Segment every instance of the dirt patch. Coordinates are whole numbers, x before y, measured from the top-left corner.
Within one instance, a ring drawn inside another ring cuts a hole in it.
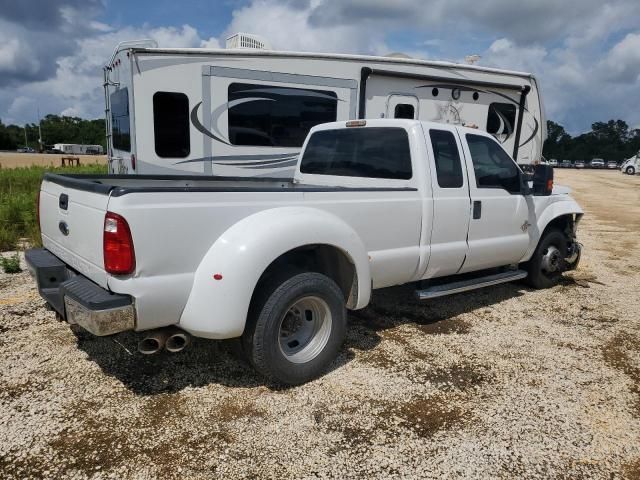
[[[439,431],[449,429],[460,424],[470,418],[470,414],[462,407],[453,402],[451,398],[441,395],[435,395],[430,397],[418,397],[398,407],[394,412],[401,420],[400,425],[412,431],[420,437],[426,438],[430,437]]]
[[[635,480],[640,479],[640,458],[639,458],[625,464],[622,470],[623,478],[630,480]]]
[[[342,442],[353,448],[360,448],[367,447],[380,442],[384,442],[403,434],[402,430],[408,430],[422,438],[429,438],[439,431],[450,429],[467,421],[471,418],[470,412],[464,408],[457,397],[438,394],[428,396],[420,395],[406,402],[371,401],[372,415],[368,418],[372,421],[364,422],[353,415],[357,413],[358,408],[344,407],[339,410],[339,415],[328,413],[326,405],[322,409],[314,410],[314,420],[317,426],[340,434]]]
[[[22,153],[10,152],[0,152],[0,164],[1,168],[13,168],[35,166],[61,166],[61,157],[64,155],[56,154]],[[82,165],[93,164],[107,164],[107,159],[105,155],[72,155],[79,158]]]
[[[637,396],[634,408],[634,414],[640,418],[640,366],[635,363],[631,356],[632,352],[636,354],[640,353],[640,339],[632,334],[626,333],[619,333],[606,343],[602,350],[603,357],[607,364],[627,375],[632,383],[630,390]]]
[[[471,327],[471,324],[467,321],[456,318],[443,320],[432,323],[418,325],[419,330],[427,334],[441,335],[454,334],[468,334]]]

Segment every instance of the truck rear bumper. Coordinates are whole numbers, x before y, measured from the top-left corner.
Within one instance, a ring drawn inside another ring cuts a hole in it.
[[[106,290],[85,277],[73,271],[63,262],[46,249],[30,249],[25,254],[25,259],[31,274],[36,280],[39,293],[63,318],[71,324],[77,324],[91,333],[98,336],[110,335],[135,328],[135,311],[131,296],[112,293]]]

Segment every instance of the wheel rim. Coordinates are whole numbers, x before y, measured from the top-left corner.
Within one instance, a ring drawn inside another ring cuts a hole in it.
[[[541,266],[541,270],[548,275],[558,273],[560,268],[562,257],[560,250],[554,245],[550,245],[543,254],[542,259]]]
[[[323,299],[313,296],[307,296],[299,299],[290,305],[280,321],[278,332],[279,336],[279,346],[282,353],[288,360],[294,363],[305,363],[310,361],[320,354],[327,344],[331,332],[332,318],[330,307]]]
[[[630,166],[627,170],[627,175],[628,173],[630,175],[634,173],[634,169],[631,167]]]

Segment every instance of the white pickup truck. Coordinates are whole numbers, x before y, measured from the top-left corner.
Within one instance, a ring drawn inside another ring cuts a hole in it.
[[[27,251],[26,258],[43,298],[69,322],[100,336],[127,330],[149,331],[139,344],[143,353],[184,348],[190,335],[213,339],[241,338],[242,349],[256,369],[270,379],[296,385],[318,376],[336,356],[346,332],[346,309],[366,308],[374,289],[412,282],[421,300],[527,277],[533,288],[554,286],[563,271],[576,267],[581,250],[574,234],[583,211],[563,187],[553,187],[553,168],[542,164],[530,180],[491,135],[469,128],[409,120],[380,119],[329,123],[313,128],[305,142],[293,179],[239,179],[203,177],[45,175],[39,197],[39,217],[44,248]]]

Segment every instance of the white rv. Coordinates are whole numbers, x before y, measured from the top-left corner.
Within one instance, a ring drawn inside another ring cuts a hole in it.
[[[54,149],[59,151],[65,154],[82,155],[103,155],[103,147],[100,145],[71,144],[58,143],[54,145]]]
[[[288,177],[292,175],[298,153],[309,130],[317,124],[341,120],[371,118],[405,118],[476,127],[494,135],[521,165],[540,161],[546,130],[544,112],[537,82],[532,74],[444,62],[427,61],[408,58],[270,51],[265,42],[242,33],[228,39],[228,49],[158,48],[153,41],[122,42],[116,49],[104,72],[109,172],[119,174],[148,174]]]

